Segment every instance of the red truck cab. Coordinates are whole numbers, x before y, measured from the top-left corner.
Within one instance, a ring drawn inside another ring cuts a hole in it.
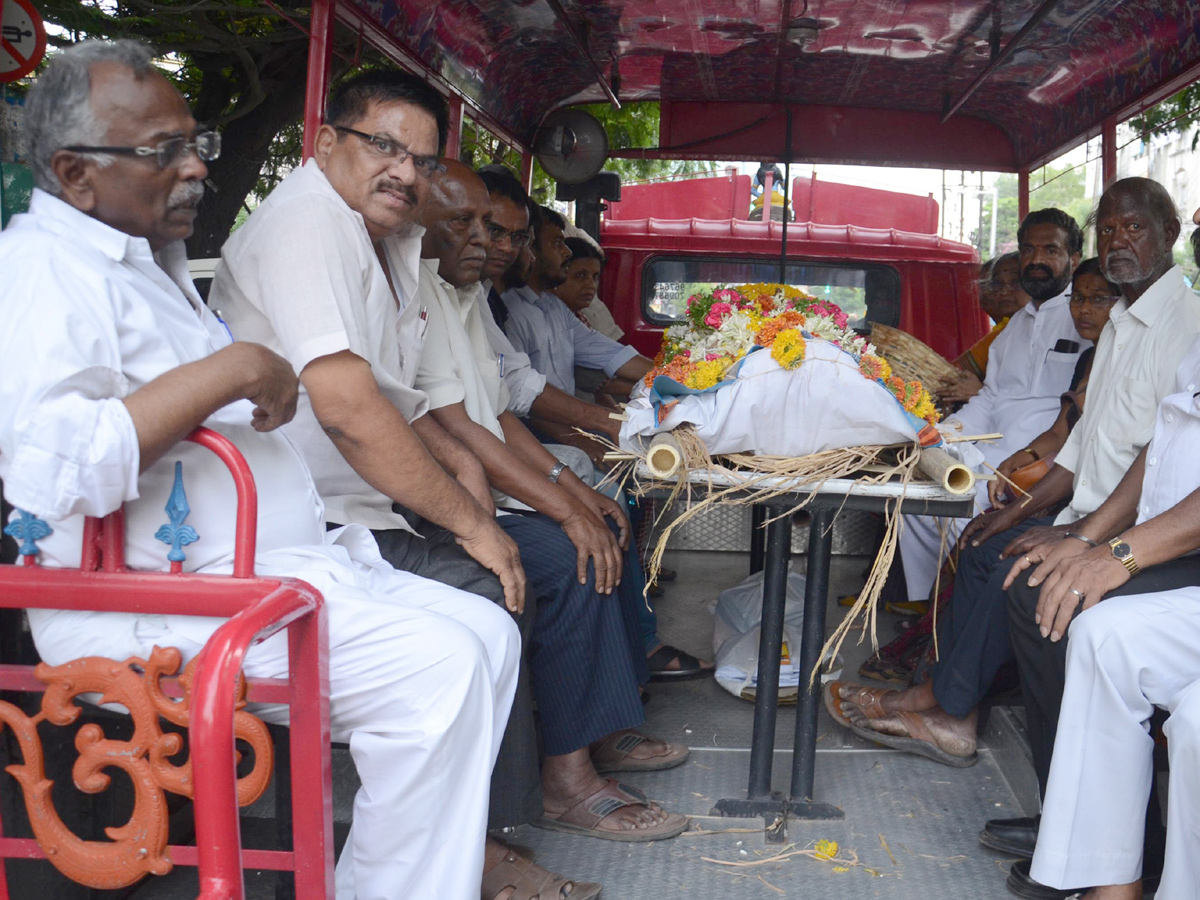
[[[790,199],[797,220],[787,224],[786,268],[782,280],[841,306],[864,330],[871,321],[889,325],[910,333],[952,361],[988,331],[988,321],[978,304],[977,274],[979,259],[974,247],[937,236],[937,205],[933,198],[825,182],[813,178],[796,178]],[[657,353],[663,328],[682,317],[687,299],[696,290],[714,285],[779,281],[784,223],[747,218],[750,207],[750,177],[731,173],[723,176],[624,187],[621,201],[612,203],[601,225],[601,242],[607,257],[600,293],[629,342],[648,357]]]

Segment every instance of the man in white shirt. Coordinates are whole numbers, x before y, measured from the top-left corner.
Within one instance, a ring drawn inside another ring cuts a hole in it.
[[[1070,279],[1081,254],[1082,232],[1072,217],[1054,208],[1029,213],[1018,231],[1022,286],[1032,299],[1013,316],[991,348],[984,388],[948,422],[958,421],[966,434],[1004,433],[994,446],[980,448],[994,466],[1048,428],[1058,416],[1061,394],[1068,389],[1078,356],[1088,344],[1076,332],[1069,307]],[[831,712],[837,713],[840,699],[843,719],[864,734],[883,730],[878,740],[950,765],[969,765],[975,761],[976,709],[1002,665],[1011,658],[1003,593],[987,593],[989,568],[960,557],[950,609],[950,629],[928,681],[900,692],[885,692],[851,684],[839,685],[830,692]],[[911,600],[928,598],[941,557],[941,540],[937,519],[906,516],[900,544]],[[940,525],[949,531],[947,545],[967,520],[951,520]],[[986,483],[981,481],[978,497],[987,503]],[[993,597],[989,605],[979,597]]]
[[[1083,415],[1047,476],[1032,490],[1034,506],[1061,499],[1074,481],[1072,501],[1052,526],[1032,529],[1003,549],[1004,558],[1013,561],[1007,580],[1011,640],[1021,675],[1036,774],[1045,797],[1062,701],[1066,661],[1062,624],[1037,615],[1044,574],[1082,552],[1087,559],[1089,543],[1111,535],[1093,533],[1090,516],[1131,474],[1134,493],[1142,480],[1136,469],[1143,458],[1147,473],[1158,467],[1159,458],[1142,450],[1155,432],[1155,412],[1167,394],[1200,389],[1200,379],[1188,378],[1176,385],[1176,372],[1200,330],[1200,301],[1185,283],[1171,251],[1179,230],[1179,218],[1172,201],[1160,184],[1133,177],[1112,184],[1102,197],[1097,216],[1098,250],[1107,278],[1123,286],[1123,297],[1114,308],[1099,341]],[[1029,863],[1016,863],[1010,880],[1028,883]],[[1066,586],[1087,594],[1089,586],[1072,583]],[[1042,570],[1026,576],[1025,569],[1043,563]],[[1150,515],[1149,504],[1144,502],[1138,515]],[[1037,825],[1027,830],[1030,838],[1037,838]],[[1101,554],[1111,548],[1102,543],[1095,551]],[[1033,853],[1030,839],[1025,855]],[[1176,415],[1167,408],[1164,417]]]
[[[428,311],[417,296],[422,233],[417,217],[444,142],[448,122],[444,100],[417,77],[396,70],[373,70],[346,80],[333,90],[311,160],[288,175],[225,245],[209,298],[237,339],[259,341],[287,358],[299,374],[301,387],[298,414],[286,430],[308,461],[331,523],[370,527],[385,560],[398,569],[485,597],[519,613],[525,600],[525,579],[516,545],[496,524],[492,497],[479,459],[429,417],[426,396],[413,386],[422,355]],[[542,813],[531,697],[527,677],[522,677],[492,780],[489,825],[492,829],[528,824]],[[489,897],[517,878],[511,866],[521,864],[501,842],[487,840],[484,883],[500,880]],[[399,508],[422,517],[422,536],[416,533]],[[532,608],[520,623],[526,636],[534,618]],[[580,897],[599,887],[574,883]]]
[[[483,460],[499,506],[520,512],[500,516],[500,525],[515,538],[538,609],[529,657],[546,755],[542,771],[545,812],[541,827],[615,840],[654,840],[679,834],[687,820],[644,801],[637,792],[601,776],[601,772],[659,770],[683,763],[688,748],[643,738],[633,730],[644,721],[636,685],[647,677],[638,637],[630,577],[621,573],[621,550],[629,538],[627,520],[617,504],[583,484],[548,452],[508,409],[508,388],[485,328],[486,296],[479,279],[487,256],[492,204],[483,182],[464,164],[445,160],[447,171],[437,176],[421,221],[426,228],[420,298],[429,308],[429,331],[417,383],[428,395],[433,416]],[[621,533],[617,542],[606,519]]]
[[[1159,406],[1154,434],[1109,499],[1073,526],[1084,541],[1061,541],[1028,580],[1041,585],[1036,610],[1039,624],[1056,650],[1067,636],[1065,685],[1031,876],[1037,883],[1066,891],[1092,888],[1087,897],[1136,900],[1142,896],[1143,840],[1152,781],[1154,743],[1147,723],[1156,706],[1171,713],[1164,728],[1171,766],[1165,858],[1157,896],[1169,900],[1194,896],[1200,877],[1195,841],[1200,829],[1196,799],[1200,794],[1200,555],[1200,469],[1194,462],[1200,433],[1200,344],[1197,340],[1178,369],[1174,390]]]
[[[578,320],[551,290],[567,279],[566,265],[571,256],[563,235],[565,221],[556,211],[543,207],[535,207],[533,223],[534,233],[534,261],[527,285],[507,288],[503,297],[509,315],[505,330],[515,346],[528,355],[534,368],[543,373],[551,384],[568,394],[575,394],[575,365],[603,370],[610,377],[617,376],[636,383],[653,367],[652,361],[641,355],[633,348],[619,343],[593,330]]]
[[[40,546],[47,566],[78,566],[84,516],[103,516],[125,505],[129,567],[165,571],[167,553],[153,541],[181,461],[193,525],[201,540],[188,546],[185,570],[224,575],[232,570],[235,488],[220,460],[182,438],[202,423],[231,439],[248,461],[258,487],[257,573],[302,578],[324,594],[328,616],[332,735],[349,742],[362,787],[355,798],[354,824],[336,873],[338,900],[478,896],[487,812],[487,782],[513,694],[519,656],[519,634],[508,615],[486,600],[396,571],[381,560],[370,534],[356,525],[327,535],[322,505],[307,466],[279,428],[294,414],[297,384],[288,362],[259,344],[230,342],[220,322],[205,308],[189,279],[183,240],[190,232],[207,171],[199,156],[214,159],[220,139],[197,128],[183,98],[152,65],[153,50],[133,41],[81,43],[56,55],[30,91],[25,121],[37,185],[30,213],[16,218],[0,238],[0,312],[8,326],[0,336],[0,473],[13,506],[48,519],[55,530]],[[53,665],[84,655],[147,658],[154,645],[178,647],[186,662],[222,622],[213,618],[31,610],[28,616],[40,654]],[[281,633],[250,649],[243,668],[252,677],[288,677],[287,637]],[[271,708],[263,715],[286,722],[286,710]]]
[[[989,465],[997,466],[1051,426],[1059,414],[1062,394],[1068,390],[1079,354],[1092,345],[1078,336],[1068,307],[1072,274],[1081,257],[1082,233],[1074,219],[1057,209],[1032,211],[1019,226],[1018,243],[1027,250],[1020,262],[1022,282],[1032,299],[1010,316],[1008,325],[991,346],[982,390],[946,421],[946,425],[959,427],[964,435],[1001,434],[999,439],[976,445]],[[943,561],[942,546],[951,547],[970,518],[950,520],[935,517],[905,516],[899,546],[910,601],[928,600]],[[981,509],[988,508],[988,482],[978,482],[976,496]]]

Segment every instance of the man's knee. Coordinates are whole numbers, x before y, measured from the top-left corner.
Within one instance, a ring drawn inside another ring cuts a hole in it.
[[[1194,759],[1200,756],[1200,681],[1190,687],[1174,705],[1164,726],[1164,732],[1167,738],[1169,747],[1182,749],[1186,747],[1189,755]]]
[[[1006,592],[1010,617],[1014,620],[1026,620],[1033,621],[1040,593],[1040,587],[1029,587],[1028,578],[1032,576],[1032,571],[1027,571],[1018,576],[1018,577]]]

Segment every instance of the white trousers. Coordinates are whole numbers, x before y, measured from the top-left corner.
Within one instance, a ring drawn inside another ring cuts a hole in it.
[[[970,519],[911,515],[904,515],[899,541],[899,551],[903,564],[908,600],[917,601],[929,599],[945,557],[953,548],[955,542]]]
[[[520,635],[510,615],[490,601],[392,568],[379,559],[374,541],[353,532],[347,545],[292,549],[259,555],[259,574],[289,574],[310,582],[324,594],[329,618],[331,719],[333,739],[348,742],[362,785],[354,800],[352,832],[336,869],[337,900],[406,900],[410,898],[473,900],[479,896],[491,772],[512,701],[520,657]],[[154,645],[175,646],[190,660],[221,619],[77,613],[63,612],[30,616],[40,655],[53,665],[84,655],[147,657]],[[250,677],[284,677],[288,671],[286,633],[282,632],[251,648],[243,667]],[[286,721],[285,707],[259,707],[253,711],[272,721]]]
[[[1037,881],[1060,889],[1131,883],[1140,877],[1146,809],[1151,782],[1153,742],[1146,725],[1156,705],[1171,713],[1165,727],[1170,764],[1166,856],[1158,900],[1197,900],[1200,896],[1200,586],[1173,591],[1111,598],[1080,615],[1070,626],[1065,688],[1037,846],[1030,873]]]

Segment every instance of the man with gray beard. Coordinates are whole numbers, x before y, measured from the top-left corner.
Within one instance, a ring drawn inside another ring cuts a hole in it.
[[[1200,302],[1184,281],[1180,268],[1174,264],[1172,248],[1181,230],[1178,214],[1164,187],[1145,178],[1125,178],[1112,184],[1101,198],[1096,215],[1098,254],[1104,275],[1123,290],[1098,341],[1083,415],[1056,459],[1055,467],[1031,490],[1033,499],[1024,508],[1016,503],[1001,511],[974,536],[975,541],[1004,528],[1003,519],[1018,518],[1071,498],[1053,525],[1032,528],[1003,548],[1001,559],[1015,561],[1007,581],[1011,640],[1020,670],[1036,773],[1044,797],[1064,684],[1066,643],[1056,625],[1035,619],[1041,580],[1024,572],[1050,557],[1095,544],[1081,521],[1109,498],[1154,433],[1156,410],[1163,399],[1174,391],[1176,371],[1200,330]],[[982,839],[990,846],[1031,857],[1038,827],[1035,820],[1000,820],[987,823]],[[1028,877],[1028,861],[1014,864],[1008,887],[1020,896],[1045,896],[1045,888]],[[1151,590],[1170,590],[1168,584]]]

